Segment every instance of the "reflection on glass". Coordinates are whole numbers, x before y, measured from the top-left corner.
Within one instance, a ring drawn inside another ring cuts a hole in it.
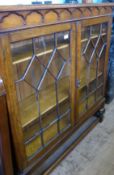
[[[29,159],[32,156],[37,152],[41,150],[56,138],[63,132],[71,126],[70,117],[71,110],[70,101],[70,61],[71,63],[70,54],[70,32],[69,32],[52,33],[54,34],[39,37],[37,38],[33,38],[30,40],[23,41],[16,43],[12,43],[11,47],[12,55],[12,62],[14,70],[14,75],[16,84],[16,88],[19,106],[21,117],[21,121],[24,133],[24,141],[26,150],[26,154]]]
[[[80,91],[80,106],[79,113],[81,117],[90,107],[92,107],[96,102],[96,101],[103,97],[103,92],[104,72],[104,67],[105,53],[106,47],[107,27],[107,23],[102,23],[104,24],[99,24],[85,27],[82,29],[81,48],[82,48],[81,53],[81,78],[80,76],[81,83],[79,91]],[[99,90],[99,95],[98,93]]]

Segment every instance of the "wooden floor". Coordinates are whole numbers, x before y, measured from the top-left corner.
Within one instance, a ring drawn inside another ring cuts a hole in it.
[[[52,175],[100,175],[114,175],[114,100],[111,104],[106,106],[106,109],[105,118],[102,124],[98,124],[96,128],[92,130],[86,138],[71,152],[51,174]]]

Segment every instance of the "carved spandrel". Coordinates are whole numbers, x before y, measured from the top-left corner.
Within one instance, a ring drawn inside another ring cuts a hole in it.
[[[73,10],[72,14],[72,18],[80,18],[82,15],[81,11],[79,10],[81,9],[77,9],[77,8]]]
[[[62,20],[62,21],[67,19],[67,20],[71,19],[72,15],[72,13],[67,9],[65,9],[61,11],[60,16],[60,20]]]
[[[94,7],[90,8],[91,14],[93,16],[98,16],[100,12],[100,11],[97,7],[93,8]]]
[[[28,10],[24,10],[16,12],[15,11],[5,12],[0,13],[0,28],[1,32],[5,30],[12,30],[25,28],[30,26],[33,27],[39,25],[50,24],[58,22],[62,22],[76,19],[86,17],[98,16],[106,15],[112,13],[112,7],[104,7],[95,6],[91,7],[75,7],[52,9],[42,9]]]
[[[6,14],[3,16],[2,16],[0,24],[0,29],[14,28],[23,26],[25,23],[23,16],[19,14],[15,13],[8,13],[6,16]]]
[[[88,16],[86,17],[91,16],[93,15],[91,9],[89,8],[85,8],[81,11],[83,12],[83,16]]]
[[[26,20],[25,18],[26,22],[26,25],[37,25],[43,23],[43,15],[40,13],[36,11],[34,12],[29,12],[26,16]]]
[[[44,18],[45,23],[51,23],[57,21],[58,21],[59,17],[58,12],[57,12],[54,10],[50,10],[46,12]]]

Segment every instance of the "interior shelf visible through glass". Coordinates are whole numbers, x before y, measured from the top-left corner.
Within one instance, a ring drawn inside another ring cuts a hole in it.
[[[26,154],[28,158],[34,156],[37,152],[41,150],[62,133],[68,129],[71,125],[70,116],[71,112],[70,99],[70,66],[71,62],[70,53],[70,31],[54,33],[53,34],[18,42],[12,43],[11,47],[12,55],[12,62],[14,70],[14,76],[16,87],[18,101],[24,135],[24,141],[26,150]]]
[[[104,64],[105,56],[107,33],[107,23],[100,23],[102,24],[93,25],[85,27],[82,28],[81,39],[81,68],[80,73],[81,71],[80,80],[80,89],[79,87],[80,96],[79,115],[82,116],[87,110],[93,106],[96,102],[97,101],[103,97],[103,93],[104,73]]]

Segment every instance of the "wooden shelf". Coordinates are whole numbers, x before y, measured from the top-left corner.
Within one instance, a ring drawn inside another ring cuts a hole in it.
[[[36,119],[31,123],[25,127],[24,128],[24,138],[25,142],[29,139],[37,135],[35,134],[38,133],[40,131],[39,118]],[[50,111],[52,112],[46,113],[46,114],[42,116],[42,128],[46,128],[51,126],[53,123],[54,122],[57,120],[57,113],[56,108],[57,107],[53,108],[54,109]],[[60,103],[59,104],[59,113],[61,114],[65,114],[66,112],[66,111],[70,110],[70,99],[67,98],[64,102]]]
[[[18,104],[20,105],[21,117],[22,127],[25,128],[31,124],[31,123],[35,123],[35,122],[38,118],[38,111],[37,102],[36,102],[34,94],[33,94]],[[55,93],[54,84],[49,87],[45,89],[45,101],[43,97],[44,95],[44,93],[41,94],[40,98],[40,102],[41,114],[42,116],[54,109],[56,106],[56,101],[54,97],[56,97]],[[69,98],[68,95],[68,77],[61,79],[59,83],[60,86],[59,91],[59,103],[63,103]],[[83,74],[81,74],[81,84],[80,89],[86,86],[86,79],[85,75],[86,75],[83,71]],[[96,79],[96,75],[95,70],[91,70],[90,76],[91,74],[91,78],[90,82],[94,81]],[[101,77],[99,76],[103,73],[99,73],[98,76]]]
[[[81,86],[80,84],[80,89],[84,88],[86,86],[87,82],[87,76],[86,75],[87,73],[85,68],[81,74],[80,81]],[[90,78],[89,83],[90,83],[96,79],[96,73],[95,69],[91,69],[90,74]],[[102,74],[102,72],[98,72],[98,76],[99,78]]]
[[[39,129],[38,122],[38,114],[35,101],[34,100],[34,95],[32,95],[26,99],[22,102],[20,104],[20,111],[22,111],[21,119],[23,130],[24,128],[24,140],[31,140],[30,142],[25,145],[26,153],[27,157],[29,157],[34,156],[35,152],[36,154],[39,149],[40,152],[41,144],[41,138],[35,133],[38,133],[40,128]],[[56,102],[54,98],[55,94],[54,89],[54,85],[53,85],[44,90],[46,91],[45,96],[45,102],[43,99],[43,93],[40,97],[41,101],[40,102],[40,106],[42,110],[41,114],[43,119],[43,127],[45,128],[46,125],[52,122],[56,119]],[[60,86],[59,91],[59,104],[61,113],[64,113],[69,107],[69,98],[68,93],[69,95],[68,89],[69,91],[68,84],[68,77],[64,77],[66,78],[62,78],[59,83]],[[56,122],[53,124],[48,126],[48,127],[43,133],[44,139],[44,143],[47,144],[53,139],[56,137],[57,137],[58,132],[57,127],[57,122]],[[59,121],[60,129],[61,131],[68,127],[70,127],[70,123],[68,122],[67,115]],[[32,139],[30,138],[34,137],[34,139]],[[44,114],[44,119],[43,117]]]
[[[27,157],[34,156],[38,151],[39,150],[40,152],[41,144],[41,138],[40,136],[36,136],[38,137],[34,137],[36,138],[30,142],[25,146],[26,152]],[[45,131],[44,131],[43,135],[44,143],[47,144],[52,140],[58,137],[57,124],[56,122],[55,124],[54,124]],[[63,118],[62,118],[59,123],[60,123],[60,129],[61,131],[65,131],[67,129],[71,126],[69,122],[68,121],[67,117]]]
[[[32,56],[32,52],[28,51],[26,54],[24,53],[20,56],[16,55],[15,59],[17,60],[15,61],[13,61],[13,65],[19,64],[30,60]],[[46,51],[38,53],[38,54],[35,55],[39,57],[40,57],[47,54],[51,53],[53,50],[54,49],[47,49]],[[58,50],[65,49],[69,46],[69,44],[65,44],[63,45],[58,47]],[[88,38],[85,38],[81,40],[81,42],[85,42],[88,41]],[[98,35],[94,35],[90,38],[93,39],[98,38]],[[103,33],[102,35],[101,33],[101,36],[105,36],[106,34],[107,33]]]
[[[95,39],[99,37],[99,35],[95,35],[91,36],[91,39]],[[81,42],[85,42],[89,40],[89,38],[85,38],[81,40]],[[103,36],[107,35],[107,33],[102,33],[101,36]]]
[[[22,126],[23,128],[34,122],[38,117],[38,109],[37,102],[34,95],[32,95],[30,96],[21,102],[19,103],[21,114],[21,118]],[[54,109],[56,106],[56,99],[55,88],[54,84],[44,90],[46,91],[40,95],[40,103],[41,115],[43,115]],[[62,103],[68,99],[69,90],[68,83],[68,77],[64,77],[66,78],[62,78],[59,82],[59,103]],[[44,98],[45,96],[45,100]]]
[[[103,89],[103,85],[102,85],[98,88],[97,88],[96,92],[94,89],[93,93],[90,94],[92,95],[88,95],[88,98],[84,98],[86,99],[82,101],[79,106],[79,113],[81,117],[84,113],[86,113],[87,112],[86,105],[88,101],[88,109],[90,109],[93,105],[97,104],[95,103],[97,102],[102,98],[103,98],[102,92],[101,92]],[[96,100],[95,98],[96,96]]]
[[[30,60],[32,56],[32,52],[28,51],[30,52],[27,52],[27,53],[20,56],[16,56],[15,60],[16,58],[16,61],[13,61],[13,65],[16,65]],[[35,55],[38,57],[40,57],[47,54],[52,53],[53,49],[47,49],[46,51],[38,53],[38,54]],[[65,49],[69,47],[69,44],[65,44],[63,45],[58,47],[57,49],[60,50]]]

